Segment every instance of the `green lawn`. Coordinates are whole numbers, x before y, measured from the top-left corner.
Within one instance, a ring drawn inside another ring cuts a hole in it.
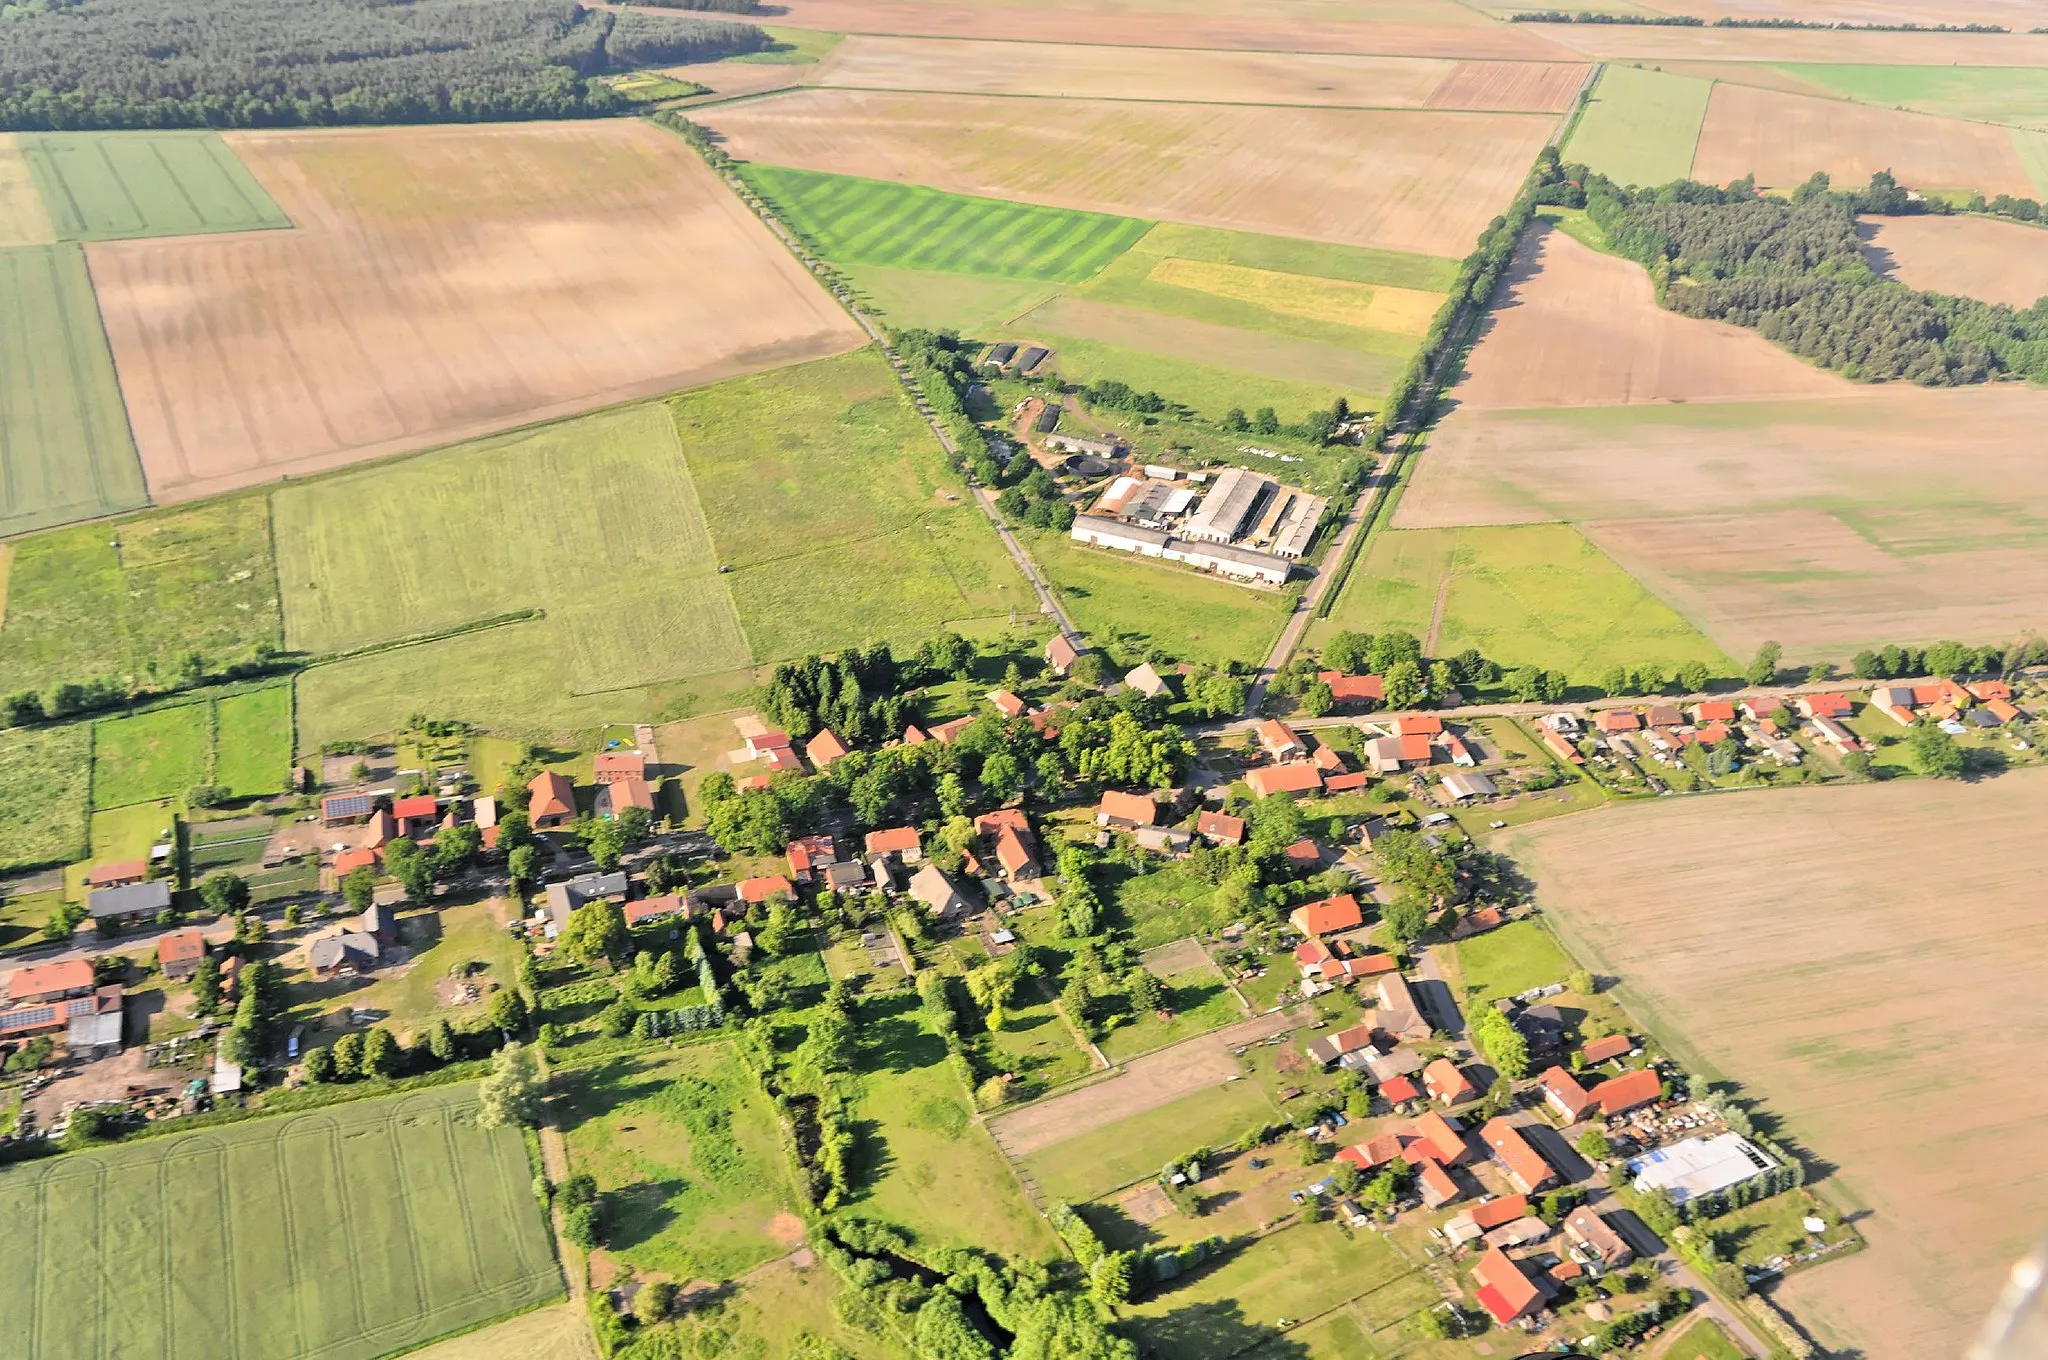
[[[515,1129],[480,1130],[474,1122],[475,1087],[463,1085],[261,1119],[18,1166],[0,1178],[0,1213],[24,1248],[0,1284],[0,1303],[25,1354],[67,1360],[122,1354],[256,1360],[285,1355],[370,1360],[562,1294],[563,1282],[531,1184],[533,1172]]]
[[[1807,83],[1857,101],[1889,107],[1902,107],[1937,115],[2048,131],[2048,70],[2015,67],[1899,66],[1838,64],[1777,63],[1775,68]]]
[[[1588,103],[1564,151],[1566,160],[1580,162],[1622,184],[1658,185],[1689,177],[1713,82],[1611,63],[1601,73]]]
[[[1563,983],[1576,966],[1539,921],[1523,919],[1457,942],[1455,948],[1468,999],[1497,999],[1555,983]]]
[[[1690,1325],[1664,1352],[1664,1360],[1745,1360],[1747,1353],[1731,1341],[1719,1325],[1710,1319],[1703,1318]]]
[[[1270,1123],[1278,1116],[1257,1082],[1238,1080],[1186,1095],[1154,1109],[1068,1139],[1025,1156],[1021,1162],[1048,1200],[1080,1204],[1156,1174],[1166,1163],[1202,1147],[1230,1145],[1250,1129]]]
[[[675,1050],[630,1054],[568,1072],[565,1121],[572,1171],[592,1173],[606,1197],[609,1254],[642,1270],[662,1271],[678,1281],[727,1278],[788,1251],[770,1233],[771,1220],[788,1212],[793,1193],[773,1110],[726,1043],[714,1042]]]
[[[171,706],[135,715],[99,720],[94,725],[93,805],[97,810],[152,800],[180,797],[193,786],[208,783],[211,731],[209,704],[201,702]]]
[[[91,788],[92,724],[78,723],[60,727],[0,730],[0,872],[78,860],[87,853]]]
[[[252,658],[256,643],[281,643],[276,569],[272,560],[268,507],[264,496],[242,495],[129,517],[114,525],[94,524],[45,533],[14,542],[0,629],[0,669],[8,689],[33,688],[46,692],[61,683],[112,677],[138,683],[173,681],[183,659],[196,651],[211,669]],[[0,347],[9,341],[0,327]]]
[[[171,799],[160,799],[92,812],[90,820],[89,856],[65,868],[65,892],[73,901],[84,903],[88,896],[86,877],[92,864],[144,859],[155,845],[174,838],[178,811]]]
[[[1812,1250],[1813,1243],[1801,1220],[1809,1216],[1820,1218],[1827,1226],[1819,1236],[1823,1244],[1855,1242],[1860,1238],[1853,1226],[1842,1223],[1839,1212],[1802,1187],[1751,1204],[1711,1220],[1710,1226],[1725,1257],[1744,1267],[1758,1267],[1772,1260]],[[1843,1246],[1838,1253],[1856,1249]]]
[[[722,59],[731,63],[788,65],[811,64],[820,60],[839,44],[843,34],[762,26],[772,42],[768,49]]]
[[[60,241],[94,241],[290,227],[291,223],[217,133],[203,130],[157,130],[132,132],[24,133],[18,141]]]
[[[0,901],[0,951],[42,943],[41,928],[62,905],[64,894],[59,890],[10,895]]]
[[[0,248],[0,535],[11,535],[140,507],[148,498],[83,253],[76,243]]]
[[[1190,935],[1199,935],[1230,923],[1226,920],[1213,919],[1208,909],[1217,887],[1196,874],[1185,862],[1173,861],[1151,868],[1148,872],[1115,878],[1110,895],[1132,934],[1134,947],[1144,951]],[[1105,870],[1105,875],[1113,877],[1120,870]]]
[[[1147,221],[952,194],[925,187],[746,163],[739,172],[799,234],[830,260],[1012,278],[1076,281],[1095,274],[1152,227]]]
[[[423,1035],[436,1017],[445,1017],[458,1026],[482,1018],[493,987],[515,987],[523,948],[500,923],[492,903],[482,902],[403,917],[398,922],[400,941],[415,954],[415,962],[400,976],[381,978],[365,988],[327,997],[294,1018],[304,1021],[354,1006],[384,1013],[382,1024],[408,1043]],[[480,992],[479,1001],[465,1006],[442,1006],[437,989],[458,965],[467,965],[465,976]]]
[[[292,760],[292,689],[288,683],[247,691],[214,702],[215,756],[214,782],[228,788],[234,797],[277,794],[286,788]]]
[[[1205,958],[1198,966],[1172,973],[1155,972],[1165,987],[1165,1008],[1173,1013],[1171,1019],[1163,1020],[1153,1013],[1138,1014],[1109,1032],[1100,1046],[1112,1063],[1123,1063],[1130,1058],[1200,1034],[1206,1033],[1243,1018],[1244,1012],[1216,966]]]

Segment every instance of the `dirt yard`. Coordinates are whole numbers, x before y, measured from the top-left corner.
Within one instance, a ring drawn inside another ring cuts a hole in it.
[[[1917,288],[1964,296],[2026,309],[2048,292],[2048,232],[2036,227],[1984,218],[1955,216],[1868,219],[1860,229],[1872,267]]]
[[[2020,159],[2007,128],[1823,98],[1814,98],[1738,85],[1718,84],[1713,90],[1691,168],[1694,179],[1721,184],[1753,173],[1764,187],[1802,184],[1815,170],[1825,170],[1842,185],[1864,184],[1872,173],[1889,168],[1905,186],[1921,189],[1960,189],[2034,197],[2038,192]]]
[[[1797,1276],[1779,1296],[1832,1348],[1858,1348],[1872,1360],[1956,1353],[1990,1304],[2010,1264],[2048,1224],[2048,1086],[2032,1078],[2048,1061],[2048,950],[2029,858],[2008,851],[2035,843],[2048,809],[2048,775],[2028,770],[1975,785],[1915,781],[1640,804],[1507,833],[1501,847],[1533,875],[1552,922],[1592,967],[1623,979],[1622,999],[1668,1041],[1769,1103],[1805,1147],[1840,1173],[1824,1182],[1846,1206],[1872,1211],[1857,1223],[1872,1245],[1862,1257]]]
[[[1752,331],[1730,324],[1680,316],[1658,306],[1647,273],[1634,262],[1601,253],[1548,224],[1538,224],[1522,246],[1452,400],[1474,409],[1623,404],[1847,394],[1853,388],[1846,380],[1807,364]]]
[[[853,323],[679,139],[641,121],[236,133],[230,141],[298,228],[240,235],[93,244],[88,256],[149,486],[157,500],[179,500],[477,435],[497,429],[853,348],[864,338]]]
[[[703,120],[726,137],[735,156],[819,171],[848,173],[1036,203],[1459,258],[1512,196],[1556,120],[1551,115],[1485,114],[1038,100],[805,89],[704,111]]]

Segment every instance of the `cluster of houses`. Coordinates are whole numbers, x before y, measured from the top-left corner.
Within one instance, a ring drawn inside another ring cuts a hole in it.
[[[7,975],[4,1009],[0,1009],[0,1044],[19,1045],[46,1036],[54,1040],[61,1035],[69,1056],[91,1058],[118,1050],[121,1046],[124,991],[119,985],[99,985],[90,959],[72,959],[19,968]]]
[[[1889,685],[1876,688],[1869,697],[1870,706],[1906,727],[1924,718],[1958,735],[1972,727],[1987,729],[1999,728],[2026,715],[2013,703],[2014,693],[2009,683],[1997,679],[1965,684],[1946,679],[1923,685]]]
[[[1185,473],[1170,467],[1146,466],[1142,475],[1117,477],[1085,514],[1077,515],[1069,534],[1083,544],[1176,562],[1245,582],[1273,586],[1283,585],[1312,542],[1329,502],[1325,499],[1243,467]]]

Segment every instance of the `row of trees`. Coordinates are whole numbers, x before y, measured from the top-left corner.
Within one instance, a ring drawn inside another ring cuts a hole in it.
[[[1783,30],[1816,30],[1998,34],[2012,32],[2006,26],[1976,22],[1957,24],[1946,23],[1826,21],[1779,17],[1720,16],[1710,22],[1698,16],[1603,11],[1550,9],[1519,11],[1506,16],[1511,23],[1531,23],[1687,27],[1705,27]]]
[[[153,661],[141,676],[103,677],[54,685],[47,691],[19,690],[0,698],[0,726],[22,726],[85,715],[191,689],[276,673],[289,664],[274,644],[266,640],[254,643],[245,653],[228,660],[211,660],[195,650],[185,653],[169,671],[160,670]]]

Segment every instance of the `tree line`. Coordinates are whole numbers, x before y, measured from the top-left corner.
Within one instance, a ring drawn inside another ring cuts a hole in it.
[[[598,79],[607,73],[667,62],[699,61],[764,49],[771,41],[757,25],[582,8],[571,0],[419,0],[397,5],[355,0],[319,5],[250,0],[227,9],[198,0],[80,0],[74,5],[0,19],[0,129],[18,130],[453,122],[602,116],[627,111],[632,105]]]

